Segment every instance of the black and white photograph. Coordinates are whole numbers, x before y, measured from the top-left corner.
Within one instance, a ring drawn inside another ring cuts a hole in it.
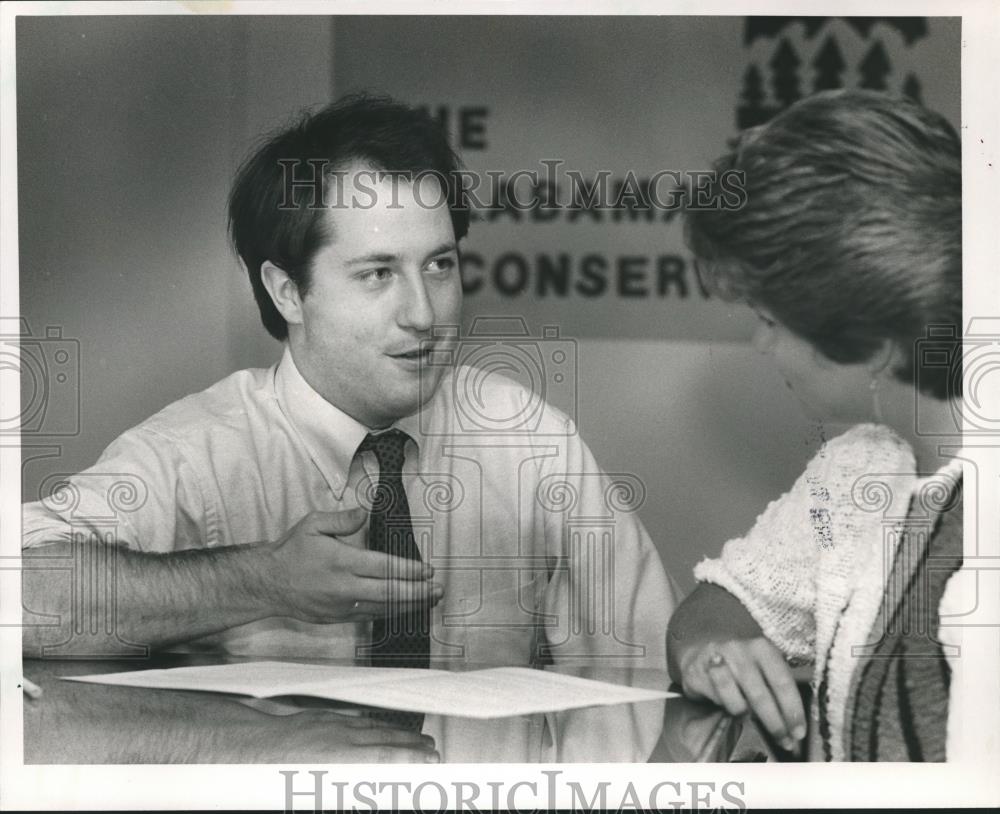
[[[850,3],[511,5],[241,2],[6,3],[2,11],[0,289],[0,810],[620,810],[863,807],[944,808],[1000,806],[1000,312],[997,190],[1000,11],[987,1]]]

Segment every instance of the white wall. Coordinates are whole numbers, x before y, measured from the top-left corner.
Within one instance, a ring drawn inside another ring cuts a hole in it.
[[[145,17],[20,17],[17,34],[20,284],[22,313],[36,336],[52,325],[80,343],[80,434],[73,438],[33,438],[44,449],[26,449],[22,491],[26,499],[34,498],[46,474],[80,470],[93,462],[110,440],[173,400],[206,387],[238,367],[270,364],[281,348],[261,329],[248,283],[229,248],[226,235],[226,195],[236,166],[262,131],[282,123],[299,108],[328,101],[331,94],[331,19],[327,18]],[[71,413],[75,399],[55,400],[51,409]],[[27,459],[42,453],[54,456],[32,462]]]
[[[804,419],[791,393],[770,364],[746,343],[630,342],[592,340],[580,342],[580,430],[605,470],[637,474],[648,490],[640,513],[668,568],[685,588],[693,584],[690,569],[703,556],[716,553],[724,541],[745,531],[768,502],[789,487],[817,447],[817,429]]]

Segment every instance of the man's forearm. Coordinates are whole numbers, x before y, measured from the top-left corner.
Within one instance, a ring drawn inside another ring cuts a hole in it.
[[[102,648],[120,644],[123,652],[139,645],[157,649],[281,613],[270,545],[258,544],[157,554],[143,553],[95,542],[63,542],[24,551],[23,597],[24,617],[23,653],[29,657],[45,656],[44,648],[58,645],[61,656],[73,655],[77,646],[82,656],[93,643],[93,634],[112,624],[114,633],[101,638]]]
[[[667,659],[669,674],[674,681],[680,681],[680,662],[683,652],[689,647],[717,636],[752,639],[763,635],[760,627],[740,601],[725,589],[710,583],[700,583],[696,588],[677,608],[670,620],[667,638]]]

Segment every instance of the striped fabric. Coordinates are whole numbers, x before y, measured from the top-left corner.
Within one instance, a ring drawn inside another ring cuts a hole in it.
[[[950,672],[937,637],[939,622],[938,610],[946,582],[962,563],[962,522],[961,481],[948,497],[933,529],[919,519],[922,513],[911,506],[906,529],[895,556],[882,607],[870,637],[877,640],[855,673],[848,738],[851,761],[944,761]],[[921,499],[920,493],[913,498],[916,505]]]

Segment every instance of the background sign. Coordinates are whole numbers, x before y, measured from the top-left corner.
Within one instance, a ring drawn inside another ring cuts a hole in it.
[[[747,338],[753,322],[743,311],[711,299],[697,282],[676,208],[669,208],[670,178],[705,171],[739,129],[762,122],[809,92],[842,86],[905,91],[959,124],[959,20],[946,18],[664,17],[343,17],[336,21],[333,70],[336,91],[377,90],[425,105],[448,125],[467,165],[484,180],[487,204],[516,204],[485,209],[469,234],[466,259],[467,315],[518,315],[536,329],[553,323],[574,337],[671,338],[699,341]],[[603,206],[573,206],[573,173],[588,185],[604,180]],[[648,207],[647,184],[660,173],[657,199]],[[530,199],[541,205],[518,208]]]

